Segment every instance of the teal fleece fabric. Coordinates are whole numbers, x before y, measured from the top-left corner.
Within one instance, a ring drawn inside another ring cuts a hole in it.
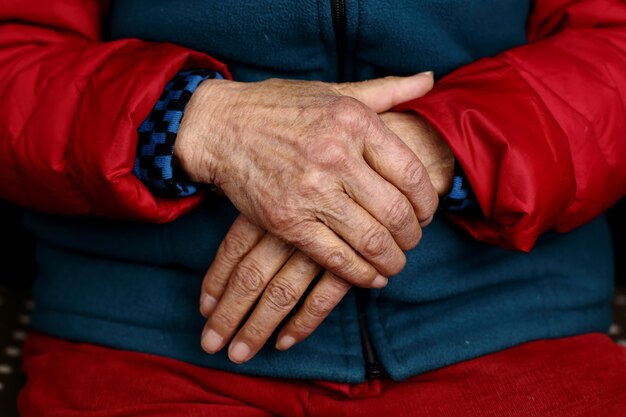
[[[355,81],[389,75],[405,75],[430,70],[441,76],[464,64],[489,56],[526,42],[525,25],[529,7],[529,0],[346,0],[347,30],[347,54],[340,59],[345,63],[344,73],[340,75],[331,12],[331,0],[249,0],[227,1],[201,0],[115,0],[110,31],[113,38],[135,37],[147,40],[172,42],[205,52],[226,62],[236,81],[254,81],[275,77],[335,81],[342,80]]]
[[[230,363],[223,352],[213,356],[203,353],[198,340],[204,323],[197,310],[201,279],[237,212],[225,198],[212,196],[201,207],[172,223],[163,225],[138,224],[98,219],[72,219],[30,214],[25,219],[26,226],[39,238],[38,257],[40,271],[35,290],[37,309],[34,318],[35,329],[63,338],[167,356],[203,366],[256,375],[358,382],[365,380],[365,365],[360,338],[355,296],[352,291],[311,337],[283,354],[273,349],[273,340],[253,360],[241,366]],[[607,329],[610,322],[610,301],[612,294],[612,257],[608,229],[603,217],[565,235],[545,234],[529,254],[508,251],[476,242],[446,222],[439,214],[427,229],[419,247],[407,253],[407,266],[385,289],[367,291],[366,323],[380,361],[389,375],[397,380],[540,338],[554,338]],[[225,61],[238,81],[251,81],[277,77],[331,81],[352,80],[433,70],[441,76],[464,64],[524,43],[528,2],[523,0],[347,0],[347,46],[345,56],[337,57],[329,0],[220,2],[209,0],[116,0],[109,29],[112,38],[133,37],[158,41],[171,41],[206,52]]]

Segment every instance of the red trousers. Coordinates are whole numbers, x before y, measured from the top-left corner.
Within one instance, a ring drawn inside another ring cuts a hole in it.
[[[28,338],[24,351],[24,367],[28,381],[18,400],[22,417],[150,417],[163,416],[208,417],[297,416],[326,417],[343,416],[400,417],[409,416],[450,417],[456,416],[539,417],[626,416],[626,349],[615,344],[603,334],[592,334],[562,339],[533,342],[417,376],[402,382],[382,380],[354,385],[330,382],[285,380],[241,375],[208,369],[161,357],[63,341],[35,334]]]

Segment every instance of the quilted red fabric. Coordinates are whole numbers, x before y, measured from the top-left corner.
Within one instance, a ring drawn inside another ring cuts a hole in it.
[[[425,117],[443,134],[466,173],[486,218],[454,217],[455,221],[477,239],[509,248],[530,250],[538,236],[547,230],[566,231],[581,225],[605,210],[626,193],[626,2],[622,0],[536,0],[528,25],[529,44],[505,52],[495,57],[479,60],[454,72],[438,83],[428,96],[403,105],[400,109],[416,111]]]
[[[153,107],[167,82],[183,68],[209,68],[229,76],[224,64],[203,54],[168,43],[153,43],[130,39],[108,42],[101,42],[101,23],[109,9],[108,1],[88,0],[13,0],[0,3],[0,196],[21,206],[40,211],[72,215],[96,214],[101,216],[157,222],[171,221],[197,204],[202,196],[182,199],[161,199],[153,195],[131,172],[136,155],[137,129]]]
[[[136,417],[140,416],[249,417],[287,416],[292,417],[478,417],[622,417],[626,415],[626,349],[615,344],[604,334],[591,334],[568,338],[533,342],[414,377],[404,381],[377,380],[360,384],[294,381],[241,375],[203,368],[166,358],[69,342],[34,334],[29,337],[24,348],[24,369],[28,377],[27,384],[19,399],[21,417]]]

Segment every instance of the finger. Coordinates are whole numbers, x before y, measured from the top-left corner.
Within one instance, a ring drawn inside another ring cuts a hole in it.
[[[438,196],[426,169],[411,149],[381,123],[381,132],[374,132],[364,140],[364,157],[370,167],[404,194],[410,201],[420,222],[427,220],[434,214],[438,205]]]
[[[405,265],[406,257],[388,230],[365,210],[345,194],[341,194],[334,203],[333,209],[324,209],[317,214],[323,222],[354,249],[382,275],[388,277],[399,273]]]
[[[237,329],[239,325],[261,294],[270,280],[281,268],[295,249],[290,245],[267,233],[263,238],[236,267],[228,281],[225,291],[214,310],[211,314],[205,326],[202,337],[202,346],[208,353],[214,353],[222,348],[224,344],[228,341]]]
[[[302,224],[297,228],[293,228],[291,232],[286,238],[293,245],[305,253],[321,266],[354,285],[364,287],[383,288],[389,280],[380,274],[371,264],[366,261],[349,245],[324,224],[317,221],[310,221]]]
[[[431,224],[434,218],[434,215],[433,215],[421,223],[420,225],[424,228]]]
[[[342,83],[336,85],[337,90],[343,95],[355,98],[377,113],[385,112],[402,103],[421,97],[431,90],[434,84],[434,77],[432,72],[426,72],[407,77],[402,77],[392,76],[353,83]]]
[[[302,341],[312,333],[332,311],[345,295],[351,287],[346,281],[341,279],[329,272],[325,272],[320,281],[313,289],[304,302],[302,306],[283,328],[280,332],[277,341],[276,348],[283,351]]]
[[[344,184],[347,194],[359,205],[365,209],[381,224],[390,232],[399,247],[404,250],[408,250],[416,246],[421,238],[421,227],[416,216],[414,208],[405,195],[370,168],[366,163],[358,174],[347,178]]]
[[[265,231],[252,223],[245,216],[239,215],[233,224],[219,247],[214,260],[208,270],[203,280],[200,299],[200,312],[205,318],[209,315],[217,304],[226,286],[228,280],[234,269],[241,261],[257,244],[265,234]]]
[[[439,133],[431,125],[418,115],[413,113],[403,113],[391,111],[379,115],[381,121],[405,143],[421,161],[429,174],[432,183],[439,196],[447,194],[452,186],[452,177],[454,165],[454,155]]]
[[[242,363],[251,359],[267,341],[278,326],[294,307],[322,268],[304,253],[297,251],[270,282],[254,310],[246,322],[233,339],[229,349],[229,358],[236,363]]]

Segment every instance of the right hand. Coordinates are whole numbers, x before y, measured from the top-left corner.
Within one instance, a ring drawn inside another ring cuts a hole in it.
[[[401,272],[406,260],[403,251],[415,247],[421,238],[420,222],[429,221],[437,207],[438,197],[425,169],[413,152],[376,116],[400,103],[422,95],[433,86],[432,75],[427,73],[409,77],[390,77],[358,83],[334,84],[307,81],[271,80],[254,83],[242,83],[220,80],[202,82],[190,100],[176,142],[175,156],[192,181],[211,184],[220,188],[238,209],[254,223],[275,236],[299,249],[321,266],[352,284],[363,287],[384,287],[388,277]],[[251,270],[241,286],[262,285]]]

